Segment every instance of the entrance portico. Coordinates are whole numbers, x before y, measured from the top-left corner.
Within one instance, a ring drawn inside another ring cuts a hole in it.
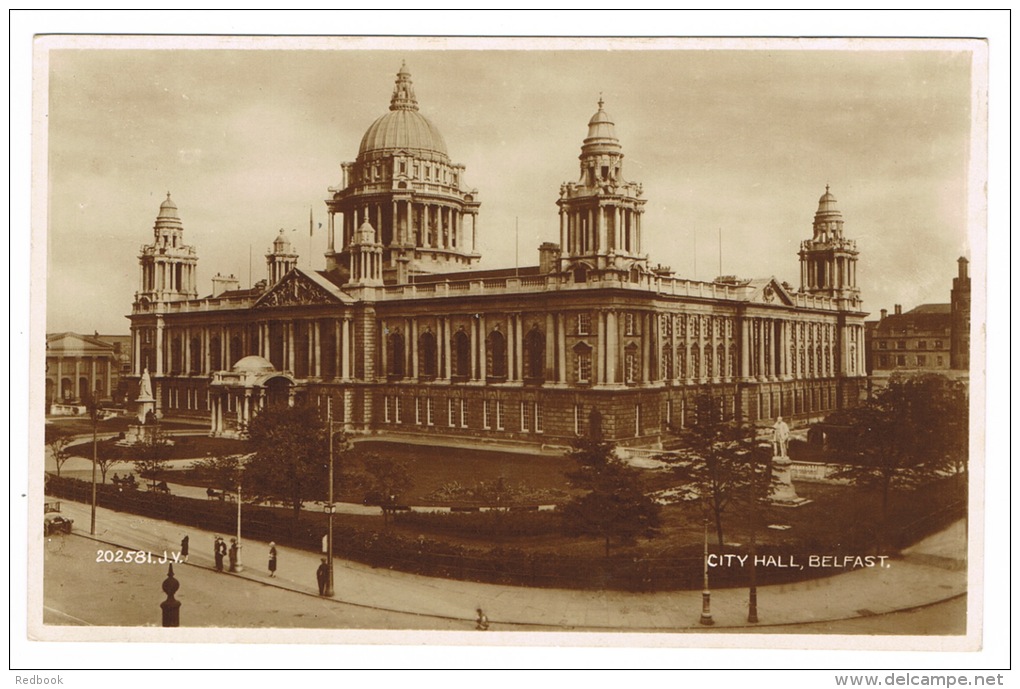
[[[244,435],[254,412],[266,406],[285,402],[292,406],[294,402],[297,382],[289,373],[277,371],[271,362],[260,356],[252,355],[241,359],[228,371],[214,371],[210,385],[211,419],[210,435],[236,437]]]

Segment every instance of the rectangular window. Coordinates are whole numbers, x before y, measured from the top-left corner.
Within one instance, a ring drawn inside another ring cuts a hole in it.
[[[426,399],[426,423],[430,426],[434,425],[434,413],[435,411],[434,398],[430,397]]]
[[[898,341],[897,342],[897,349],[901,350],[906,349],[906,342],[902,340]]]
[[[401,414],[401,398],[398,396],[394,396],[394,406],[395,414],[394,418],[396,423],[398,424],[402,423]]]
[[[590,353],[585,352],[577,354],[577,383],[588,383],[591,379],[591,372],[592,366]]]
[[[641,434],[641,413],[642,409],[641,404],[635,404],[635,437],[639,437]]]
[[[943,342],[937,339],[934,343],[934,348],[937,349],[942,349],[943,347]]]
[[[462,428],[468,428],[468,424],[467,409],[466,400],[462,399],[460,401],[460,424]]]
[[[942,367],[944,364],[944,360],[942,356],[937,356],[936,359],[937,366]]]
[[[927,359],[925,355],[918,355],[916,358],[917,365],[920,366],[926,366],[926,359]]]
[[[504,430],[503,406],[501,400],[495,400],[496,426],[497,430]]]
[[[527,432],[530,430],[530,403],[522,401],[520,404],[521,432]]]
[[[666,405],[666,411],[664,416],[662,420],[663,422],[662,424],[663,430],[667,430],[672,423],[673,411],[673,400],[667,400]]]
[[[591,331],[591,317],[590,313],[581,313],[577,315],[577,335],[589,335]]]
[[[879,349],[886,350],[888,347],[888,342],[883,340],[884,341],[879,341],[878,344]]]
[[[635,315],[629,312],[625,314],[625,334],[628,336],[635,336]],[[668,317],[664,320],[664,324],[668,325],[670,321],[669,321]]]
[[[543,433],[543,413],[542,404],[539,402],[534,402],[534,433]]]
[[[388,395],[384,397],[384,420],[386,423],[390,423],[392,418],[391,413],[391,404],[392,398]]]
[[[886,355],[881,355],[879,358],[879,365],[883,368],[888,367],[888,356]]]
[[[483,400],[483,429],[490,429],[490,417],[489,408],[490,400]]]
[[[414,397],[415,407],[415,421],[416,425],[421,425],[421,397]]]
[[[927,341],[918,341],[917,347],[918,349],[923,350],[927,349]]]
[[[906,364],[906,357],[903,355],[898,355],[896,358],[896,365],[899,366],[905,366]]]
[[[455,405],[455,400],[452,398],[448,398],[447,408],[448,416],[448,426],[452,428],[456,426]]]
[[[580,436],[581,434],[581,420],[582,412],[581,405],[574,404],[574,431],[575,435]]]

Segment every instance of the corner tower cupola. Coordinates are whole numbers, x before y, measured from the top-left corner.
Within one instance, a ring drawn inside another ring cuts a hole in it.
[[[275,285],[292,269],[296,266],[299,258],[297,253],[293,251],[290,241],[286,236],[281,228],[279,234],[275,239],[270,252],[266,254],[269,282],[269,286]]]
[[[477,243],[478,192],[463,185],[464,166],[451,162],[445,140],[436,126],[421,114],[409,70],[402,64],[396,76],[388,111],[369,126],[362,138],[356,161],[342,164],[342,185],[330,189],[326,259],[327,269],[350,269],[356,231],[367,221],[375,229],[377,242],[382,246],[384,279],[388,282],[401,282],[414,274],[448,272],[470,267],[478,262]]]
[[[171,195],[168,191],[166,198],[161,204],[153,228],[153,243],[142,247],[139,259],[141,270],[140,290],[136,295],[136,303],[151,302],[181,301],[197,297],[197,254],[194,246],[184,245],[183,224]]]
[[[348,285],[355,286],[373,286],[382,285],[382,262],[383,246],[377,242],[375,229],[366,219],[355,233],[350,250],[350,261],[351,271]]]
[[[575,282],[583,282],[598,276],[603,279],[628,280],[638,279],[646,271],[647,257],[641,253],[641,217],[645,202],[641,185],[626,181],[623,175],[623,151],[615,130],[615,123],[604,108],[604,102],[600,96],[597,112],[588,121],[588,133],[581,147],[579,181],[562,184],[558,204],[560,211],[560,271],[573,273]]]
[[[855,241],[846,239],[843,232],[843,216],[837,206],[837,201],[826,184],[825,192],[819,199],[818,208],[814,217],[812,238],[801,243],[800,257],[801,271],[801,291],[845,301],[845,306],[856,308],[860,306],[860,292],[857,286],[856,271],[858,253]]]

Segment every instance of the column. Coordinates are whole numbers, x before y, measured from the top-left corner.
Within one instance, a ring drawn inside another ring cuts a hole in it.
[[[560,252],[561,256],[566,254],[568,252],[567,235],[567,224],[565,211],[561,208],[559,212],[560,238]]]
[[[142,372],[141,351],[141,342],[143,335],[143,331],[137,327],[132,328],[133,360],[132,370],[135,376],[140,376]],[[59,391],[59,377],[58,379],[58,393]]]
[[[557,314],[556,318],[557,326],[557,379],[560,384],[566,384],[566,349],[565,326],[565,318],[563,314]]]
[[[741,328],[740,346],[741,348],[740,371],[740,376],[743,380],[748,381],[752,380],[751,365],[751,351],[752,333],[751,320],[745,316],[741,318],[740,324]]]
[[[641,380],[646,383],[650,382],[651,369],[650,365],[651,361],[652,335],[651,331],[652,327],[652,320],[650,314],[646,313],[641,313],[640,317],[641,321],[641,329],[643,338],[642,343],[642,357]]]
[[[419,363],[418,340],[418,325],[416,317],[410,320],[410,340],[409,345],[411,357],[410,376],[408,376],[416,379],[419,378]]]
[[[440,320],[440,330],[442,338],[440,349],[442,357],[443,375],[443,379],[449,381],[452,376],[452,357],[451,344],[452,332],[451,334],[452,325],[449,317],[442,317]]]
[[[516,314],[514,318],[516,322],[515,337],[515,348],[516,352],[514,358],[514,372],[515,370],[514,380],[523,380],[523,321],[522,314]]]
[[[322,374],[321,359],[321,335],[320,322],[316,319],[313,323],[314,343],[314,355],[315,359],[314,364],[314,374],[316,378],[320,378]]]
[[[112,358],[107,361],[105,386],[106,394],[112,399],[113,395],[112,384],[112,369],[116,362],[116,359]]]
[[[605,321],[606,315],[604,311],[600,310],[596,312],[597,318],[596,360],[595,383],[600,385],[606,383],[606,368],[605,364],[606,354],[606,326]]]
[[[477,373],[477,360],[478,358],[477,345],[478,335],[477,337],[478,323],[476,319],[472,319],[470,322],[470,370],[469,380],[475,380],[478,378]]]
[[[295,371],[295,322],[287,322],[284,324],[286,335],[286,369],[292,373]]]
[[[606,377],[606,382],[610,384],[618,382],[617,371],[618,341],[617,319],[615,311],[609,310],[606,315],[606,334],[607,338],[606,349],[607,356]]]
[[[487,377],[487,368],[486,345],[487,332],[486,329],[485,314],[479,316],[478,356],[479,362],[479,379],[484,381]]]
[[[554,329],[554,315],[550,312],[546,314],[545,323],[545,356],[543,381],[553,381],[555,374],[555,349],[556,345]]]
[[[352,368],[350,359],[352,350],[350,342],[351,338],[351,317],[344,317],[342,333],[343,344],[342,349],[343,353],[342,358],[342,378],[348,381],[351,377]]]
[[[155,375],[162,376],[164,372],[164,326],[162,318],[158,317],[156,322],[155,351],[155,367],[156,365]]]

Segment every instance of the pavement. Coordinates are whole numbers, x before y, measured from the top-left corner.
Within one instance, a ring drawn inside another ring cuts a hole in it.
[[[514,587],[426,577],[336,559],[334,603],[431,620],[426,627],[440,629],[462,626],[474,618],[476,608],[482,607],[495,630],[527,629],[656,632],[741,630],[872,617],[896,611],[913,610],[964,596],[967,590],[965,522],[961,521],[911,547],[882,567],[863,568],[809,581],[758,588],[758,625],[746,621],[748,593],[746,588],[711,590],[712,627],[700,626],[702,591],[639,593]],[[100,508],[97,512],[97,548],[148,550],[156,559],[178,552],[181,539],[187,532],[190,542],[190,557],[182,572],[195,568],[211,573],[213,533]],[[270,578],[266,569],[268,543],[244,540],[242,552],[243,573],[213,575],[300,595],[321,606],[314,577],[321,554],[278,546],[278,577]],[[64,500],[63,512],[74,519],[74,536],[88,537],[89,506]]]

